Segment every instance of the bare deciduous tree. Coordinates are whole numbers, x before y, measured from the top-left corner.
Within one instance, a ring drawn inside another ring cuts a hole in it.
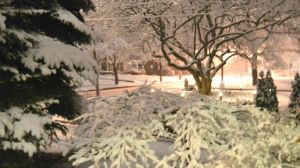
[[[173,0],[175,1],[165,0],[160,1],[152,0],[145,1],[143,0],[137,0],[133,3],[132,1],[113,2],[111,13],[115,13],[110,17],[101,19],[125,21],[124,23],[132,23],[132,25],[126,24],[126,26],[137,28],[143,28],[148,35],[156,38],[159,42],[160,52],[168,63],[168,65],[179,70],[184,70],[190,72],[194,78],[200,93],[207,95],[211,93],[211,87],[212,79],[231,57],[238,55],[235,44],[240,39],[253,36],[258,32],[263,31],[276,30],[275,28],[289,20],[299,16],[299,2],[296,0],[229,0],[225,1],[221,0]],[[103,4],[108,3],[104,0],[96,0]],[[148,31],[150,27],[153,31]]]
[[[156,10],[149,8],[143,10],[144,15],[158,16],[160,17],[145,17],[145,21],[151,26],[160,42],[161,51],[164,57],[167,61],[169,65],[177,69],[189,71],[193,76],[200,92],[207,95],[211,93],[211,85],[212,79],[216,74],[226,63],[230,58],[236,55],[235,47],[231,47],[233,43],[237,40],[255,33],[259,31],[267,30],[281,24],[286,21],[299,15],[298,9],[293,10],[291,1],[280,0],[264,1],[250,1],[219,1],[219,4],[214,1],[177,1],[177,3],[167,3],[162,7]],[[192,47],[188,46],[183,39],[181,35],[189,33],[191,38],[187,39],[192,43]],[[136,14],[141,13],[141,9],[131,8]],[[174,17],[169,17],[170,14]],[[177,63],[180,60],[181,64]],[[174,14],[176,11],[177,15]]]

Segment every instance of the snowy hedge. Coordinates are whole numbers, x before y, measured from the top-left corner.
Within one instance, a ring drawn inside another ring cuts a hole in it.
[[[235,168],[244,167],[272,167],[285,166],[296,167],[300,162],[300,128],[287,119],[283,122],[271,114],[262,111],[252,106],[243,106],[232,103],[221,102],[195,93],[190,94],[182,98],[176,95],[159,91],[151,92],[151,88],[143,87],[139,90],[125,93],[118,97],[107,98],[95,100],[91,104],[91,112],[84,114],[75,121],[80,123],[74,141],[68,145],[70,151],[74,152],[70,158],[74,165],[87,164],[93,167],[128,167],[132,166],[165,168],[174,167],[184,168],[215,167],[231,167]],[[158,136],[173,139],[172,154],[164,156],[162,159],[158,158],[149,146],[149,141],[156,141]],[[167,128],[175,133],[166,132]]]
[[[182,108],[175,114],[168,117],[168,124],[173,126],[178,136],[173,144],[174,153],[166,157],[160,162],[158,167],[178,167],[182,168],[187,167],[231,167],[235,168],[242,167],[273,167],[293,165],[296,167],[300,162],[300,151],[299,136],[300,127],[293,124],[293,121],[285,123],[280,122],[277,116],[273,116],[251,106],[240,106],[232,104],[223,103],[213,100],[202,101],[191,103],[187,103],[187,106]]]

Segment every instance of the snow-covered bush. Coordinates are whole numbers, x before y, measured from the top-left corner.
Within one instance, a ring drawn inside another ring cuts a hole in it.
[[[77,145],[78,151],[70,157],[70,160],[74,160],[72,164],[76,166],[86,162],[90,162],[92,164],[91,168],[98,168],[99,166],[112,167],[120,168],[124,166],[131,167],[133,166],[138,167],[149,167],[149,165],[157,162],[158,160],[153,151],[149,147],[148,142],[155,141],[152,134],[154,132],[163,131],[163,125],[159,122],[154,120],[152,123],[141,126],[140,124],[135,126],[128,126],[120,127],[117,129],[111,129],[107,136],[106,134],[96,137],[90,137],[89,141],[85,143]]]
[[[177,137],[173,146],[174,152],[170,155],[163,158],[156,167],[162,168],[177,167],[192,167],[196,168],[201,167],[230,167],[234,168],[245,167],[264,167],[293,166],[299,165],[300,161],[300,153],[299,132],[300,128],[292,124],[281,123],[277,117],[267,113],[263,113],[258,109],[252,106],[243,106],[231,103],[231,104],[217,101],[209,98],[195,99],[196,95],[192,95],[186,102],[177,113],[167,117],[167,124],[173,127],[177,134]]]
[[[300,136],[299,134],[300,128],[288,125],[278,124],[274,124],[273,120],[269,120],[260,123],[258,127],[254,127],[252,131],[254,136],[250,137],[241,137],[237,138],[233,147],[224,153],[224,157],[218,162],[225,167],[290,167],[297,167],[300,163],[300,145],[299,140]],[[225,160],[227,162],[220,163]]]
[[[271,72],[268,70],[266,74],[266,76],[264,76],[264,72],[262,70],[259,75],[260,77],[260,79],[258,79],[257,92],[256,98],[255,99],[255,103],[257,107],[261,107],[262,109],[266,109],[269,111],[273,111],[278,112],[278,105],[279,103],[277,97],[277,88],[275,85],[271,75]]]
[[[297,119],[300,124],[300,77],[299,73],[296,73],[294,80],[292,84],[292,91],[290,97],[289,110],[289,114],[290,112],[291,117]]]
[[[203,96],[196,92],[188,94],[183,98],[176,95],[143,87],[137,91],[127,92],[120,96],[93,100],[91,104],[91,112],[85,114],[74,120],[80,123],[74,140],[69,146],[71,153],[71,159],[74,165],[87,164],[93,167],[129,167],[138,165],[144,167],[170,168],[175,167],[181,168],[222,167],[230,167],[235,168],[293,166],[298,165],[300,160],[299,149],[300,142],[299,127],[292,123],[281,122],[276,114],[263,112],[252,105],[245,105],[222,102],[209,97]],[[165,156],[159,161],[147,143],[155,140],[158,134],[169,138],[174,141],[171,154]],[[173,129],[174,134],[164,131],[166,127],[161,123],[166,123],[167,128]]]
[[[91,100],[90,109],[91,111],[80,116],[74,121],[80,123],[80,127],[77,129],[76,134],[77,135],[71,144],[69,144],[69,150],[76,152],[69,158],[74,161],[73,164],[76,165],[92,162],[93,166],[96,167],[106,165],[110,167],[119,167],[133,165],[139,167],[149,167],[149,164],[155,164],[158,160],[151,149],[149,147],[148,142],[155,141],[154,136],[158,136],[165,132],[163,123],[165,114],[170,113],[179,108],[180,104],[180,97],[175,95],[166,93],[144,86],[137,90],[132,92],[126,92],[120,96]]]
[[[176,131],[177,137],[173,146],[174,153],[166,157],[156,166],[160,168],[171,167],[178,167],[182,168],[189,167],[189,168],[204,167],[204,163],[212,162],[216,158],[218,154],[225,150],[232,140],[236,133],[236,130],[239,128],[237,118],[231,113],[237,110],[225,103],[221,103],[216,101],[208,101],[209,99],[202,100],[198,99],[198,101],[193,102],[189,97],[187,103],[175,114],[166,117],[167,121],[167,125],[171,126]]]

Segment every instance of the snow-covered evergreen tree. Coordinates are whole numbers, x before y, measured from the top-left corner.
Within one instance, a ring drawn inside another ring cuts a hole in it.
[[[94,79],[94,62],[76,46],[88,43],[92,40],[92,32],[83,22],[81,11],[87,12],[95,8],[90,0],[72,0],[68,1],[60,0],[1,0],[0,5],[0,114],[0,149],[6,149],[21,150],[31,155],[54,134],[54,129],[60,128],[64,131],[64,127],[58,123],[52,122],[50,114],[70,118],[74,117],[81,112],[82,107],[80,98],[73,89],[81,83],[83,77],[90,79]]]
[[[271,72],[268,70],[265,78],[264,73],[262,70],[259,74],[260,78],[259,80],[258,78],[257,93],[255,100],[255,103],[257,107],[261,107],[262,109],[266,109],[269,111],[273,111],[278,112],[278,105],[277,92],[277,88],[275,85],[271,75]]]
[[[299,122],[300,120],[300,78],[299,73],[296,73],[294,80],[292,84],[292,91],[290,97],[289,110],[292,115],[298,119]]]
[[[262,70],[259,74],[258,85],[257,83],[256,91],[257,91],[255,99],[255,104],[257,107],[261,107],[264,103],[265,104],[266,99],[265,98],[265,78],[264,73]]]

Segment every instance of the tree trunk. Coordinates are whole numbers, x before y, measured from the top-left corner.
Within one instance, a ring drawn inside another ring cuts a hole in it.
[[[201,90],[202,86],[201,80],[200,79],[198,75],[194,75],[193,73],[193,77],[196,83],[196,85],[199,91]]]
[[[200,92],[201,94],[206,95],[210,95],[211,93],[211,88],[212,80],[209,78],[203,78],[202,81],[202,86]]]
[[[258,75],[257,69],[256,69],[252,67],[252,84],[253,86],[257,85]]]
[[[96,96],[100,96],[100,92],[99,81],[99,73],[97,70],[97,74],[95,75],[97,75],[96,80]]]
[[[252,76],[252,84],[253,86],[257,85],[258,74],[257,69],[257,62],[258,64],[257,58],[257,54],[254,54],[252,57],[251,62]]]
[[[113,44],[113,52],[114,50],[113,57],[113,71],[115,78],[115,84],[118,85],[119,84],[118,71],[118,66],[120,65],[117,65],[117,58],[116,57],[115,48]]]
[[[113,71],[115,79],[115,84],[118,85],[119,83],[118,73],[118,69],[115,62],[114,64],[113,62]]]
[[[159,73],[160,77],[160,82],[162,82],[162,57],[159,57],[160,62],[159,65],[160,66],[159,71],[160,75]]]
[[[193,75],[194,79],[195,79],[196,85],[198,89],[199,93],[203,94],[204,95],[210,95],[211,93],[211,89],[212,79],[205,77],[207,78],[201,78],[201,81],[198,75]]]

